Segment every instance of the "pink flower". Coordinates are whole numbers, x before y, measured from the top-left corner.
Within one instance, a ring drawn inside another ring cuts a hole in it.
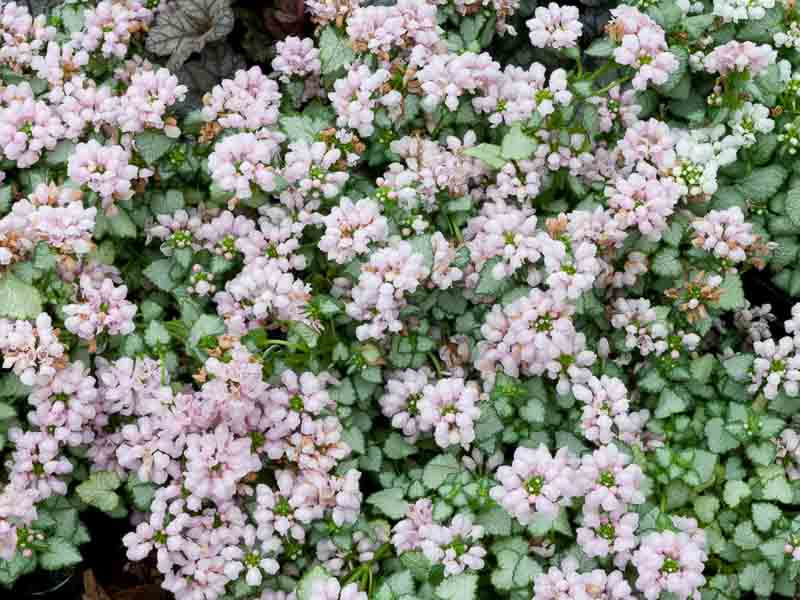
[[[417,403],[419,411],[419,428],[423,431],[433,431],[435,441],[442,449],[459,443],[465,450],[475,438],[474,423],[480,416],[480,410],[477,406],[479,394],[476,384],[458,378],[447,378],[425,386]]]
[[[71,332],[86,340],[94,339],[98,335],[106,331],[112,335],[124,335],[132,332],[135,328],[133,321],[138,307],[126,299],[127,293],[127,286],[114,286],[112,279],[105,278],[100,284],[84,274],[80,281],[80,292],[83,302],[78,304],[71,304],[64,306],[65,326]]]
[[[703,64],[709,73],[717,73],[725,75],[732,71],[742,72],[749,71],[753,76],[757,76],[777,60],[777,51],[767,44],[757,45],[750,41],[741,42],[732,40],[722,45],[717,47],[705,57]]]
[[[9,160],[16,161],[18,168],[29,167],[38,161],[43,151],[53,149],[60,140],[66,136],[64,126],[58,115],[48,103],[36,99],[28,83],[24,83],[17,85],[11,85],[0,91],[0,154]]]
[[[444,526],[437,523],[424,524],[420,529],[421,541],[419,545],[424,555],[434,564],[443,564],[445,576],[460,574],[466,569],[477,570],[483,568],[484,564],[483,558],[486,554],[486,550],[475,542],[483,538],[483,528],[473,524],[471,517],[459,514],[454,517],[449,526]]]
[[[272,62],[272,68],[280,74],[282,80],[287,81],[292,77],[304,78],[319,75],[321,68],[321,63],[319,57],[319,51],[314,46],[314,41],[309,38],[300,38],[293,36],[288,36],[283,40],[277,42],[276,47],[277,56]]]
[[[490,496],[524,525],[530,524],[538,515],[547,519],[555,519],[560,507],[568,505],[572,498],[583,494],[583,487],[576,475],[577,461],[566,448],[559,449],[553,457],[543,444],[536,449],[517,447],[511,466],[500,466],[495,475],[500,485],[491,488]]]
[[[251,439],[247,437],[235,437],[223,424],[209,433],[199,434],[192,433],[187,436],[185,476],[185,486],[199,502],[205,499],[223,503],[235,495],[237,485],[246,474],[261,469],[261,461],[251,450]]]
[[[397,107],[403,97],[394,89],[383,94],[381,87],[390,80],[390,72],[384,69],[378,69],[374,73],[364,64],[351,67],[345,77],[337,80],[334,84],[334,91],[327,94],[337,115],[337,125],[357,130],[361,137],[370,137],[374,131],[373,123],[376,111],[380,105],[390,109]]]
[[[430,373],[426,370],[419,370],[407,369],[392,374],[385,384],[385,393],[380,397],[379,401],[383,414],[391,419],[392,426],[402,430],[403,434],[411,441],[415,441],[421,430],[421,422],[419,406],[423,390],[430,380]]]
[[[10,321],[0,318],[0,352],[3,356],[3,368],[12,370],[25,385],[46,385],[56,373],[58,369],[66,365],[67,357],[63,355],[65,350],[52,326],[52,318],[46,313],[40,313],[33,324],[25,320]]]
[[[367,596],[366,592],[359,591],[358,583],[351,583],[342,587],[337,579],[331,577],[325,579],[315,580],[312,585],[309,600],[367,600]]]
[[[540,6],[536,8],[533,19],[529,20],[526,24],[530,30],[530,40],[533,45],[540,48],[549,47],[557,49],[575,47],[582,32],[582,24],[579,20],[579,12],[577,7],[571,6],[560,6],[552,1],[548,6]]]
[[[636,586],[648,600],[655,600],[665,591],[673,593],[679,600],[700,599],[699,589],[706,581],[702,574],[707,557],[704,538],[701,534],[698,539],[684,532],[663,531],[649,533],[643,537],[639,549],[634,552],[631,562],[638,572]]]
[[[107,209],[112,206],[115,200],[124,200],[133,196],[132,181],[140,176],[140,170],[130,162],[130,153],[121,146],[117,145],[104,146],[93,139],[86,143],[81,143],[76,146],[74,153],[70,155],[67,172],[70,178],[100,195],[103,207]]]
[[[533,600],[585,600],[591,598],[598,597],[610,600],[636,600],[622,572],[616,570],[609,573],[601,569],[596,569],[590,572],[584,573],[578,573],[578,561],[570,555],[563,560],[560,567],[551,567],[547,572],[536,576],[534,580],[534,591]]]
[[[355,203],[345,197],[340,201],[339,205],[332,208],[330,214],[321,218],[325,226],[325,231],[318,244],[319,249],[327,253],[328,258],[340,264],[344,264],[350,261],[358,255],[368,253],[370,249],[370,244],[379,241],[385,241],[388,235],[388,227],[386,218],[381,214],[379,205],[371,199],[364,198]]]
[[[270,164],[279,151],[277,139],[269,138],[260,138],[252,133],[239,133],[227,137],[216,143],[213,151],[208,158],[208,168],[215,183],[223,190],[235,193],[238,198],[251,198],[254,186],[266,192],[273,192],[277,186],[277,172]]]
[[[362,267],[358,282],[352,292],[352,301],[346,305],[347,314],[356,320],[368,322],[357,327],[356,334],[360,340],[372,338],[379,339],[384,337],[387,332],[397,332],[403,327],[399,317],[400,310],[405,304],[405,294],[414,292],[430,271],[424,264],[424,255],[415,252],[410,243],[402,241],[396,245],[381,249],[371,255],[369,262]]]
[[[203,97],[202,117],[207,121],[216,121],[224,128],[256,131],[276,124],[278,120],[278,108],[281,97],[277,83],[264,75],[258,65],[246,70],[238,70],[232,79],[225,79]]]
[[[418,500],[407,509],[406,518],[395,524],[392,530],[393,534],[391,541],[398,552],[404,552],[419,549],[423,538],[423,530],[433,524],[431,499],[425,498]]]

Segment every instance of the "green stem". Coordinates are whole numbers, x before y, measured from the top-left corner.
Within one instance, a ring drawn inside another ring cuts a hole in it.
[[[604,94],[614,87],[623,84],[633,78],[630,76],[626,76],[613,81],[607,85],[592,93],[592,96],[600,96]]]
[[[360,565],[353,570],[343,581],[343,585],[346,585],[360,578],[362,574],[363,568],[364,570],[364,565]]]
[[[437,358],[433,353],[434,352],[429,352],[428,355],[429,358],[434,365],[435,369],[437,373],[437,376],[441,377],[442,373],[442,370],[441,365]]]
[[[295,346],[291,343],[286,340],[276,339],[269,339],[264,343],[272,345]]]
[[[593,81],[607,72],[613,65],[612,61],[608,61],[591,75],[588,80]]]

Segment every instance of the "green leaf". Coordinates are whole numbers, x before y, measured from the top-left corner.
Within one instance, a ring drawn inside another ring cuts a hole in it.
[[[706,354],[692,360],[690,364],[690,369],[692,380],[698,383],[704,384],[708,382],[714,366],[714,358],[711,354]]]
[[[723,366],[728,375],[735,381],[744,381],[750,378],[749,377],[750,369],[754,360],[754,356],[751,354],[738,354],[723,361]]]
[[[457,474],[461,468],[457,459],[452,454],[440,454],[430,461],[424,468],[422,479],[425,486],[429,489],[438,489],[450,475]]]
[[[319,340],[319,333],[308,325],[298,321],[293,321],[289,327],[288,341],[291,343],[304,344],[307,348],[312,349],[317,347]],[[368,379],[365,374],[370,368],[362,369],[362,377]],[[382,383],[381,379],[373,383]]]
[[[298,583],[297,588],[297,600],[311,600],[311,596],[312,588],[315,582],[327,579],[329,574],[323,567],[315,566],[304,575]]]
[[[504,424],[500,419],[495,408],[490,403],[486,402],[479,406],[480,412],[478,420],[475,423],[475,430],[476,440],[483,442],[493,437],[504,430]]]
[[[771,595],[774,585],[774,576],[766,562],[760,562],[755,564],[751,563],[746,565],[744,569],[739,575],[739,585],[743,590],[752,591],[759,596],[767,597]]]
[[[694,498],[693,503],[695,513],[700,521],[706,523],[711,523],[720,507],[720,502],[718,498],[714,496],[708,496],[704,495]]]
[[[683,268],[678,258],[678,253],[676,249],[668,247],[657,252],[653,258],[652,265],[653,272],[662,277],[674,278],[680,276],[683,272]]]
[[[234,13],[228,0],[176,0],[170,11],[158,11],[154,23],[145,39],[145,46],[148,51],[161,56],[169,56],[166,67],[173,72],[180,68],[190,55],[203,49],[207,44],[223,39],[232,31],[234,23]]]
[[[393,574],[384,580],[375,593],[374,600],[398,600],[402,597],[414,593],[414,582],[410,571],[406,570]]]
[[[721,293],[718,303],[720,308],[724,310],[736,310],[742,308],[745,303],[745,298],[743,289],[741,279],[738,273],[729,273],[726,274],[720,287]]]
[[[755,464],[762,466],[768,466],[774,462],[777,449],[775,445],[772,441],[764,441],[760,443],[754,443],[747,446],[746,451],[747,457]]]
[[[787,504],[792,502],[794,494],[791,486],[784,475],[779,475],[768,480],[763,488],[763,497],[767,500],[774,500]]]
[[[506,536],[510,534],[512,525],[511,518],[507,511],[500,506],[495,504],[489,508],[478,513],[476,517],[476,523],[484,528],[485,533],[489,535]]]
[[[500,146],[483,143],[465,149],[462,153],[481,160],[494,169],[502,169],[508,161],[503,158]]]
[[[349,38],[341,33],[333,26],[328,26],[322,30],[319,41],[320,59],[322,67],[322,73],[326,75],[334,72],[341,68],[348,66],[355,58],[355,54],[349,44]]]
[[[544,423],[545,419],[545,406],[539,398],[531,398],[528,402],[519,409],[519,416],[525,421],[529,423]]]
[[[0,398],[19,398],[29,395],[31,388],[22,383],[18,376],[12,373],[8,373],[8,374],[0,378]]]
[[[504,591],[525,588],[531,585],[535,577],[543,572],[538,564],[528,553],[528,544],[521,538],[517,537],[499,541],[492,546],[492,552],[496,555],[498,566],[492,571],[490,579],[493,585],[497,590]]]
[[[761,502],[757,502],[752,504],[752,517],[756,528],[762,532],[766,532],[770,530],[774,522],[778,520],[782,515],[781,509],[770,503]]]
[[[217,336],[222,335],[225,331],[225,325],[221,318],[214,315],[202,314],[192,326],[189,335],[188,344],[193,347],[196,347],[201,339],[210,336]]]
[[[685,400],[669,388],[665,388],[660,395],[658,404],[654,414],[655,418],[666,418],[672,415],[685,411],[687,408],[687,404]]]
[[[120,486],[121,482],[119,477],[116,473],[107,471],[99,471],[91,474],[90,478],[86,481],[77,486],[76,490],[82,501],[105,512],[110,512],[118,507],[120,498],[114,491]]]
[[[405,458],[417,452],[417,448],[413,445],[408,443],[403,436],[393,431],[388,437],[384,445],[384,453],[388,458],[396,460]]]
[[[448,577],[440,584],[436,587],[435,592],[436,596],[442,600],[474,600],[476,596],[478,577],[476,574],[468,573],[462,573],[454,576]]]
[[[172,214],[176,211],[185,207],[183,191],[172,189],[162,194],[160,193],[156,195],[151,203],[151,209],[156,214]]]
[[[374,506],[384,514],[393,519],[400,519],[405,516],[409,505],[407,501],[403,498],[405,492],[400,488],[389,488],[375,493],[366,498],[366,503]]]
[[[153,348],[161,344],[165,345],[169,343],[170,339],[170,334],[161,321],[151,321],[148,326],[145,332],[144,338],[149,347]]]
[[[794,226],[800,227],[800,187],[796,187],[790,189],[786,194],[784,206],[785,213],[789,218]]]
[[[415,254],[420,254],[424,259],[425,266],[430,270],[433,266],[434,258],[433,253],[433,249],[430,235],[419,235],[408,240]]]
[[[706,34],[707,31],[714,21],[714,15],[710,14],[702,14],[685,18],[683,24],[689,37],[690,41],[694,41]]]
[[[732,508],[734,508],[751,495],[750,487],[744,482],[739,480],[731,480],[726,482],[723,492],[723,499],[726,504]]]
[[[4,402],[0,402],[0,421],[10,419],[16,417],[16,411],[14,407]]]
[[[41,242],[35,247],[33,264],[36,269],[43,271],[52,271],[56,266],[59,259],[58,254],[45,242]]]
[[[330,122],[324,118],[314,117],[303,115],[289,115],[279,117],[280,126],[289,139],[293,140],[303,140],[310,143],[316,141],[317,135],[329,126]]]
[[[717,463],[717,456],[709,452],[702,450],[695,450],[693,461],[693,473],[689,475],[696,475],[698,481],[694,481],[694,477],[687,478],[687,483],[694,486],[699,486],[704,484],[711,480]]]
[[[135,508],[141,511],[147,511],[150,507],[155,494],[155,488],[154,484],[147,482],[142,482],[137,478],[135,474],[130,474],[126,483],[126,488],[131,495]]]
[[[38,316],[43,310],[41,296],[36,288],[24,282],[11,273],[7,273],[0,277],[0,317],[5,317],[13,319],[32,319]]]
[[[587,55],[598,58],[607,58],[612,55],[616,46],[611,40],[605,37],[597,37],[590,45],[585,52]]]
[[[365,440],[363,432],[355,426],[343,429],[341,438],[343,442],[348,445],[353,452],[357,454],[364,454],[365,450]]]
[[[766,167],[755,169],[747,176],[743,179],[737,182],[736,187],[744,196],[750,200],[759,201],[765,201],[770,199],[781,187],[788,174],[786,170],[779,165],[774,164]]]
[[[118,208],[116,214],[108,218],[111,231],[115,238],[135,238],[137,233],[137,229],[135,224],[129,215],[124,209]]]
[[[39,564],[43,569],[54,571],[63,569],[80,563],[82,559],[80,552],[68,541],[62,538],[54,537],[47,540],[47,550],[39,556]]]
[[[174,288],[176,284],[171,278],[172,262],[168,259],[161,259],[153,262],[144,269],[143,274],[157,287],[164,291],[170,291]]]
[[[748,520],[737,525],[734,534],[733,540],[736,545],[744,550],[752,550],[758,548],[762,541],[760,537],[755,531],[752,522]]]
[[[35,554],[29,557],[23,556],[21,552],[17,551],[9,561],[0,560],[0,584],[9,587],[20,577],[35,571],[37,564],[37,559]]]
[[[639,386],[644,390],[651,393],[657,393],[663,390],[667,382],[659,373],[655,368],[647,372],[639,381]]]
[[[522,128],[519,124],[515,124],[503,138],[501,148],[501,154],[503,158],[511,160],[522,160],[530,158],[533,154],[537,146],[537,144],[535,140],[523,132]]]
[[[482,268],[480,274],[480,278],[474,292],[480,295],[495,296],[499,294],[506,286],[509,281],[505,278],[497,279],[492,272],[495,266],[502,261],[502,257],[494,257],[486,262]]]
[[[148,130],[136,135],[134,139],[136,151],[148,165],[153,165],[170,150],[175,142],[173,139],[168,137],[160,131]]]

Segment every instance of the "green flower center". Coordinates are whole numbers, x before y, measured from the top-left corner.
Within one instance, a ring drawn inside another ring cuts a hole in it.
[[[548,332],[552,330],[553,324],[552,326],[553,318],[549,315],[543,315],[537,319],[534,325],[537,332]]]
[[[615,530],[614,526],[610,523],[602,523],[597,529],[597,535],[602,538],[608,541],[613,540],[615,536]]]
[[[294,395],[289,401],[289,405],[292,410],[296,412],[301,412],[304,408],[304,403],[302,398],[298,395]]]
[[[468,547],[464,540],[458,535],[451,544],[449,547],[453,549],[457,556],[460,556],[467,552]]]
[[[528,480],[525,484],[525,488],[527,492],[531,495],[539,495],[543,487],[544,482],[544,478],[541,476],[534,476]]]
[[[258,551],[253,550],[247,554],[244,559],[244,563],[249,567],[253,568],[258,567],[261,559]]]
[[[661,569],[662,573],[670,574],[675,573],[680,570],[680,567],[678,561],[670,557],[664,559]]]
[[[610,487],[615,485],[615,479],[614,474],[610,471],[605,471],[600,474],[600,476],[598,480],[600,484],[606,487]]]
[[[169,240],[169,244],[174,248],[183,248],[187,247],[191,244],[192,240],[192,234],[188,231],[182,231],[177,231],[172,234]]]
[[[407,404],[407,412],[413,415],[418,413],[418,409],[417,404],[420,399],[421,399],[422,395],[418,393],[417,394],[413,394],[408,397]]]
[[[292,509],[287,499],[281,496],[278,500],[274,509],[274,513],[280,516],[286,517],[292,514]]]

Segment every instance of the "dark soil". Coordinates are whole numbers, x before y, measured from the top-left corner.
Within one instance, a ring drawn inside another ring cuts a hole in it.
[[[122,537],[131,529],[127,519],[112,519],[100,511],[90,510],[80,515],[90,532],[92,540],[79,548],[85,560],[76,570],[50,573],[41,570],[20,579],[10,592],[0,590],[0,598],[5,598],[7,593],[14,600],[172,600],[172,595],[161,589],[158,574],[152,561],[131,564],[126,557]]]

